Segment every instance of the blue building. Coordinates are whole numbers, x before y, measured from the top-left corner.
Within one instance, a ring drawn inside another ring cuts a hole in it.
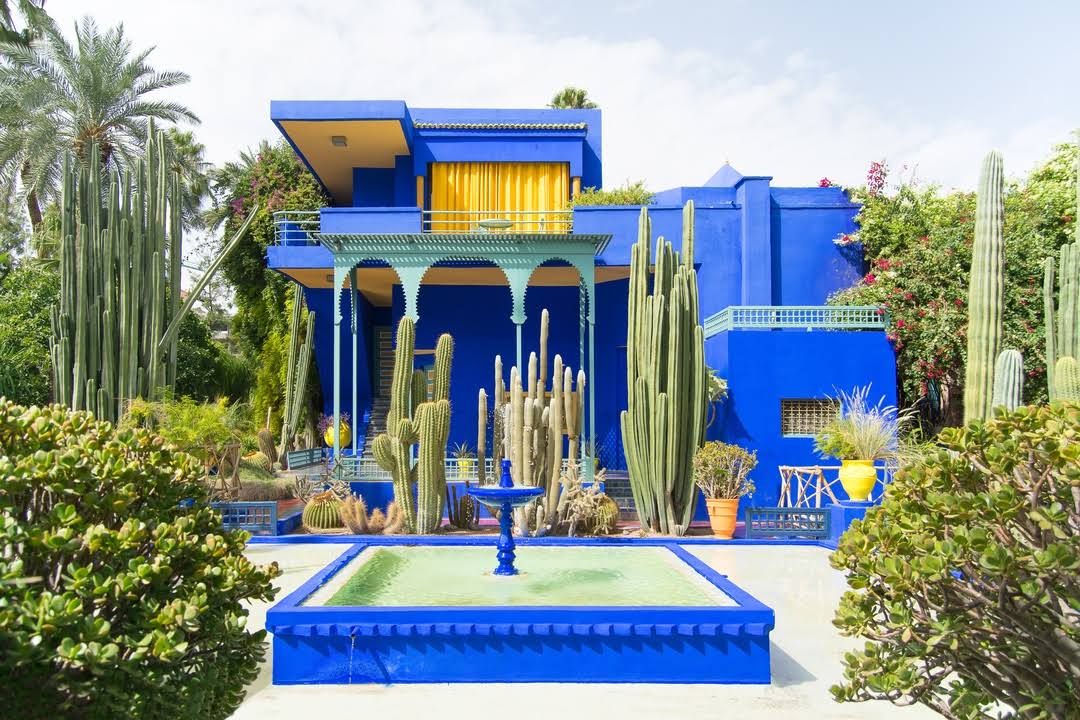
[[[594,435],[600,464],[614,471],[625,467],[618,418],[626,399],[626,310],[631,246],[636,237],[639,206],[568,207],[568,201],[583,188],[602,186],[602,121],[600,110],[414,109],[399,101],[274,101],[271,118],[331,198],[333,206],[277,216],[278,242],[267,250],[268,266],[301,284],[309,307],[316,312],[315,349],[325,413],[346,412],[356,419],[351,450],[361,457],[372,433],[382,430],[393,329],[404,313],[417,319],[416,368],[430,363],[437,336],[448,331],[456,341],[451,383],[451,443],[476,443],[478,389],[494,390],[493,358],[500,354],[506,368],[537,350],[541,309],[550,310],[549,353],[589,373],[585,436]],[[660,191],[648,209],[655,233],[679,242],[684,203],[695,202],[696,256],[708,364],[729,381],[729,398],[718,406],[708,435],[758,450],[756,505],[775,505],[780,484],[777,466],[820,463],[812,451],[812,431],[834,411],[829,396],[867,383],[888,402],[895,403],[895,368],[882,317],[872,308],[823,308],[829,293],[854,283],[864,271],[860,250],[834,241],[855,229],[856,208],[839,188],[779,188],[766,176],[745,176],[726,164],[703,184]]]

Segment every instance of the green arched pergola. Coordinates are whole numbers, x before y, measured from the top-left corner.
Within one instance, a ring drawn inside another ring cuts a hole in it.
[[[391,234],[351,233],[317,233],[313,237],[332,253],[334,269],[334,367],[333,371],[334,443],[335,457],[340,457],[340,403],[341,297],[348,277],[351,296],[352,397],[354,412],[358,402],[357,379],[357,267],[363,262],[378,261],[387,263],[396,273],[402,286],[405,302],[405,315],[419,322],[418,301],[423,277],[432,266],[447,261],[479,261],[492,263],[501,269],[509,284],[512,301],[511,316],[516,332],[516,365],[522,368],[522,326],[526,320],[525,299],[529,281],[535,270],[546,262],[560,260],[575,268],[579,275],[579,367],[588,359],[588,442],[580,443],[582,457],[589,479],[593,476],[594,466],[591,455],[595,446],[595,386],[594,363],[595,331],[595,258],[604,248],[612,236],[605,234],[547,234],[490,232],[459,234],[422,233]],[[353,453],[357,452],[358,432],[353,431]]]

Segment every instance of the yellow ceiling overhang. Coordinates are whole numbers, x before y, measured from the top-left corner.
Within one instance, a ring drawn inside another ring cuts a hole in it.
[[[399,119],[381,119],[377,120],[345,120],[323,121],[289,120],[280,122],[280,126],[325,186],[337,204],[351,204],[354,167],[373,168],[394,168],[396,156],[409,154],[409,148]],[[347,139],[344,147],[334,146],[332,140],[333,136],[343,136]]]
[[[424,276],[422,285],[466,285],[508,286],[505,276],[498,267],[431,267]],[[399,284],[397,275],[390,267],[357,268],[359,290],[371,304],[377,307],[387,307],[391,306],[393,285]],[[572,267],[553,266],[536,268],[529,281],[529,286],[578,286],[578,272]],[[279,271],[308,288],[331,288],[333,284],[333,273],[327,269],[301,268],[294,269],[284,268]],[[596,268],[596,282],[601,283],[629,277],[629,266],[604,266]]]

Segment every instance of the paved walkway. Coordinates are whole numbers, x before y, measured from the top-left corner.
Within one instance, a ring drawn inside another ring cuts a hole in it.
[[[234,718],[238,720],[329,720],[333,718],[379,718],[383,720],[511,718],[515,720],[664,720],[680,718],[751,720],[755,718],[813,720],[832,718],[937,718],[936,714],[920,707],[896,708],[886,703],[835,704],[827,688],[841,678],[841,655],[855,643],[838,635],[831,624],[832,613],[845,586],[841,575],[829,568],[826,550],[814,547],[722,546],[686,546],[691,551],[776,611],[776,629],[771,633],[773,682],[770,686],[546,684],[347,686],[271,686],[269,659]],[[254,545],[248,553],[255,562],[277,561],[284,572],[277,582],[287,594],[344,550],[342,545]],[[268,605],[260,603],[252,608],[251,622],[261,628]]]

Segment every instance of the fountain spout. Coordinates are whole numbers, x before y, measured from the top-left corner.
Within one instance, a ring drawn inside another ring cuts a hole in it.
[[[515,544],[512,533],[512,509],[526,504],[544,493],[544,488],[536,486],[514,486],[510,471],[510,461],[503,458],[500,481],[497,487],[486,487],[468,488],[467,492],[491,510],[499,512],[500,533],[497,545],[497,553],[498,565],[492,574],[507,576],[517,575],[518,571],[514,565],[515,557]]]

